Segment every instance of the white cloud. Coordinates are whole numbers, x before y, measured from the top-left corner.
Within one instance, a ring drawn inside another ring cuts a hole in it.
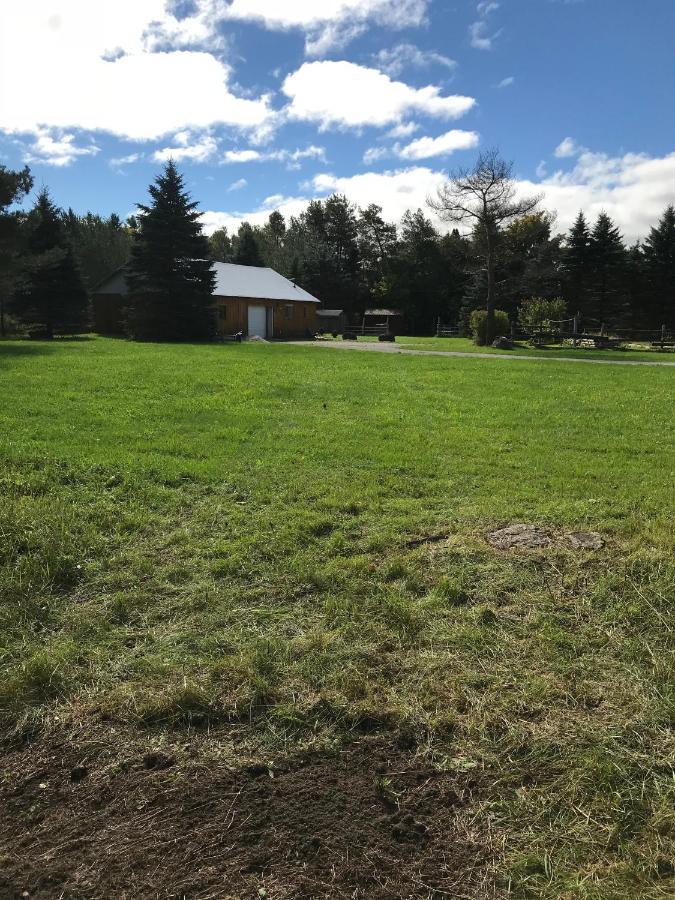
[[[424,136],[403,147],[397,148],[397,154],[400,158],[408,160],[417,160],[440,156],[448,155],[456,151],[474,148],[479,144],[480,137],[477,132],[454,129],[434,138],[428,136]]]
[[[485,50],[493,50],[494,42],[501,34],[501,29],[491,34],[489,32],[488,21],[488,17],[499,8],[500,4],[489,0],[484,0],[477,4],[477,11],[479,18],[469,26],[469,34],[471,46],[476,49]]]
[[[488,30],[487,23],[483,20],[478,20],[470,25],[469,30],[470,40],[471,46],[475,49],[485,50],[488,51],[493,49],[494,42],[501,34],[501,29],[492,34],[488,34]]]
[[[659,159],[642,154],[628,154],[617,157],[583,150],[570,172],[559,171],[539,182],[521,181],[519,186],[523,193],[544,191],[544,207],[558,212],[557,225],[561,231],[570,228],[580,209],[592,220],[602,211],[606,211],[616,223],[630,242],[645,236],[668,204],[675,203],[675,152]]]
[[[153,159],[158,162],[165,162],[172,158],[176,163],[187,159],[196,162],[205,162],[214,156],[218,147],[217,141],[212,136],[207,135],[191,144],[191,136],[189,132],[180,132],[174,136],[174,142],[179,146],[167,147],[157,151],[153,155]]]
[[[260,161],[262,159],[262,155],[259,151],[248,149],[237,151],[227,151],[224,155],[224,161],[227,163],[244,163],[256,161]]]
[[[75,135],[66,133],[54,134],[45,129],[36,129],[34,142],[25,147],[24,161],[30,163],[39,163],[59,167],[66,167],[80,157],[95,156],[101,149],[92,143],[82,146],[75,144]]]
[[[230,192],[241,190],[248,186],[248,182],[245,178],[241,178],[230,185],[227,190]]]
[[[312,182],[314,193],[320,195],[337,192],[347,196],[360,207],[365,207],[371,202],[382,206],[384,217],[391,221],[399,221],[407,209],[426,208],[426,197],[435,192],[445,179],[444,174],[425,167],[419,166],[380,173],[370,172],[347,177],[337,177],[331,174],[322,174],[315,177]]]
[[[303,159],[315,159],[325,162],[325,148],[310,144],[307,148],[290,151],[286,149],[274,150],[265,152],[249,149],[237,151],[227,151],[224,156],[224,162],[229,163],[239,163],[273,161],[286,162],[288,169],[299,169]]]
[[[574,156],[581,152],[584,148],[579,147],[572,137],[566,137],[557,147],[554,152],[554,155],[559,158],[565,158]]]
[[[518,180],[517,187],[523,194],[544,193],[543,207],[558,213],[557,225],[560,231],[569,229],[581,208],[592,221],[603,209],[612,217],[629,241],[645,236],[669,203],[675,203],[675,152],[659,159],[636,154],[615,157],[586,151],[580,157],[572,171],[556,173],[536,181]],[[430,218],[434,218],[426,207],[426,197],[434,195],[445,179],[444,173],[424,166],[415,166],[381,173],[369,172],[346,177],[325,173],[318,175],[304,188],[305,196],[285,198],[268,198],[268,204],[247,212],[227,213],[209,210],[202,218],[208,232],[223,224],[236,228],[243,219],[262,224],[277,206],[284,215],[299,215],[311,198],[323,197],[332,192],[343,193],[362,208],[373,202],[381,205],[388,220],[398,222],[406,210],[421,207]],[[269,200],[281,200],[274,205]]]
[[[113,8],[86,0],[60,0],[57,5],[40,0],[24,0],[20,3],[0,3],[0,84],[13,84],[20,72],[20,90],[4,91],[0,103],[0,130],[12,133],[27,133],[50,129],[79,129],[108,132],[132,140],[156,139],[184,128],[201,129],[221,124],[249,130],[261,127],[271,114],[268,96],[248,98],[235,95],[229,88],[230,68],[210,53],[194,49],[219,43],[210,12],[218,6],[218,0],[198,0],[196,14],[180,21],[166,12],[164,0],[117,0]]]
[[[491,0],[483,0],[477,4],[477,11],[480,16],[485,17],[499,8],[500,4],[497,2],[491,2]]]
[[[419,26],[425,21],[428,0],[319,0],[232,0],[224,13],[227,18],[257,22],[269,29],[276,30],[302,29],[306,36],[306,52],[311,55],[321,55],[338,46],[343,46],[366,30],[370,23],[396,29]]]
[[[137,153],[133,153],[122,157],[111,158],[109,161],[109,165],[114,168],[118,168],[135,163],[141,158],[141,154]]]
[[[414,122],[406,122],[398,125],[388,131],[385,136],[386,137],[394,139],[401,139],[409,137],[417,131],[418,131],[420,126]]]
[[[423,50],[412,44],[403,42],[391,48],[382,49],[375,57],[377,67],[382,71],[391,76],[398,76],[408,66],[421,68],[438,65],[453,71],[457,65],[456,61],[435,51]]]
[[[381,159],[391,155],[391,150],[384,147],[371,147],[364,152],[363,159],[364,164],[369,165]]]
[[[418,89],[398,81],[394,81],[380,71],[345,61],[323,61],[304,64],[284,80],[283,91],[291,99],[287,115],[292,119],[317,122],[323,130],[330,127],[357,128],[365,126],[382,126],[398,122],[408,113],[416,111],[441,118],[457,118],[469,111],[476,104],[473,98],[457,95],[441,96],[439,88],[431,85]]]
[[[503,79],[497,84],[497,88],[501,89],[506,88],[512,86],[515,82],[515,76],[510,76]]]
[[[328,174],[317,175],[306,187],[306,196],[294,197],[275,196],[267,199],[256,209],[245,212],[233,212],[206,211],[201,218],[206,233],[210,233],[220,227],[225,226],[231,231],[237,229],[243,220],[253,224],[263,224],[276,208],[286,217],[299,215],[306,207],[310,199],[323,197],[332,192],[344,193],[361,208],[373,202],[382,206],[384,215],[388,220],[398,222],[407,209],[426,208],[427,195],[434,194],[444,179],[444,174],[425,167],[413,167],[384,173],[367,173],[341,178]]]
[[[209,235],[216,230],[223,227],[227,228],[229,232],[236,232],[242,222],[246,221],[253,225],[263,225],[267,220],[271,212],[278,210],[286,217],[297,216],[306,208],[308,201],[306,197],[286,198],[278,196],[269,197],[256,209],[244,212],[228,212],[213,210],[205,211],[200,218],[204,232]],[[277,200],[282,202],[271,202]]]

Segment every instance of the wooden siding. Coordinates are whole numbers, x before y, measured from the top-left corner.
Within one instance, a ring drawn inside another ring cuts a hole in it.
[[[274,329],[273,338],[302,338],[313,334],[317,331],[316,303],[301,301],[282,301],[245,298],[215,297],[216,325],[218,334],[233,334],[241,331],[246,336],[248,332],[248,305],[262,306],[273,309]],[[117,335],[124,333],[122,312],[128,301],[126,295],[106,293],[93,295],[94,331],[100,334]]]
[[[246,336],[248,332],[248,306],[262,306],[273,311],[273,335],[267,336],[281,339],[290,338],[301,338],[314,334],[317,328],[316,311],[316,303],[301,301],[284,301],[243,298],[215,297],[218,334],[232,334],[241,331]]]

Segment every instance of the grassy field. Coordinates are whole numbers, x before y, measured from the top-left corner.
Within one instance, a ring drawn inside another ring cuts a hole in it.
[[[675,364],[675,354],[669,351],[662,351],[645,346],[635,345],[640,349],[594,350],[553,345],[542,348],[534,348],[524,341],[516,342],[513,350],[507,351],[478,346],[469,338],[457,337],[445,338],[410,336],[396,336],[396,344],[408,349],[470,353],[482,353],[508,355],[522,355],[534,357],[560,357],[568,359],[596,359],[612,361],[639,361],[662,362]],[[375,340],[371,337],[358,337],[359,341],[369,342]],[[333,340],[329,335],[325,340]]]
[[[480,886],[451,896],[569,898],[675,897],[675,760],[672,604],[675,584],[673,370],[572,365],[340,353],[283,345],[161,346],[93,339],[50,343],[0,342],[0,719],[8,748],[88,745],[87,758],[106,758],[107,773],[137,745],[169,748],[180,760],[196,753],[202,767],[263,761],[271,769],[300,753],[338,751],[357,741],[397,741],[417,767],[472,784],[455,823],[485,849]],[[501,553],[488,546],[486,532],[513,521],[539,524],[555,538],[549,548]],[[573,551],[563,536],[579,528],[600,531],[606,542],[601,551]],[[372,788],[387,804],[402,807],[406,790],[384,770]],[[310,897],[270,882],[271,861],[259,897]],[[411,896],[450,896],[426,878]],[[324,896],[400,896],[339,891]],[[185,897],[224,896],[192,888]],[[81,888],[62,896],[95,897]]]

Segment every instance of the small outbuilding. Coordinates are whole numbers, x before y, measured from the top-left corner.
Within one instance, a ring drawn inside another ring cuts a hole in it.
[[[342,333],[346,325],[346,317],[344,311],[339,309],[326,309],[318,308],[316,312],[318,330],[331,333]]]
[[[378,309],[366,309],[364,313],[363,322],[364,329],[372,329],[381,328],[386,334],[401,334],[403,323],[403,314],[400,309],[396,309],[376,308]]]
[[[219,262],[212,264],[217,278],[213,296],[217,333],[222,336],[242,332],[246,337],[275,338],[299,338],[313,335],[318,327],[316,314],[320,301],[288,279],[270,268],[247,266]],[[93,295],[94,331],[103,334],[124,334],[124,311],[128,303],[128,289],[124,269],[120,269],[98,286]]]

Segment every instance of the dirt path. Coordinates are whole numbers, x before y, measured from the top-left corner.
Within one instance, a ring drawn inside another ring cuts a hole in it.
[[[495,354],[476,352],[446,351],[409,349],[393,343],[378,343],[351,341],[317,341],[313,342],[303,341],[291,341],[290,343],[300,346],[309,346],[326,348],[412,355],[448,357],[475,359],[519,360],[532,361],[549,361],[617,366],[675,367],[675,362],[642,361],[587,359],[550,356],[528,356],[520,354]]]

